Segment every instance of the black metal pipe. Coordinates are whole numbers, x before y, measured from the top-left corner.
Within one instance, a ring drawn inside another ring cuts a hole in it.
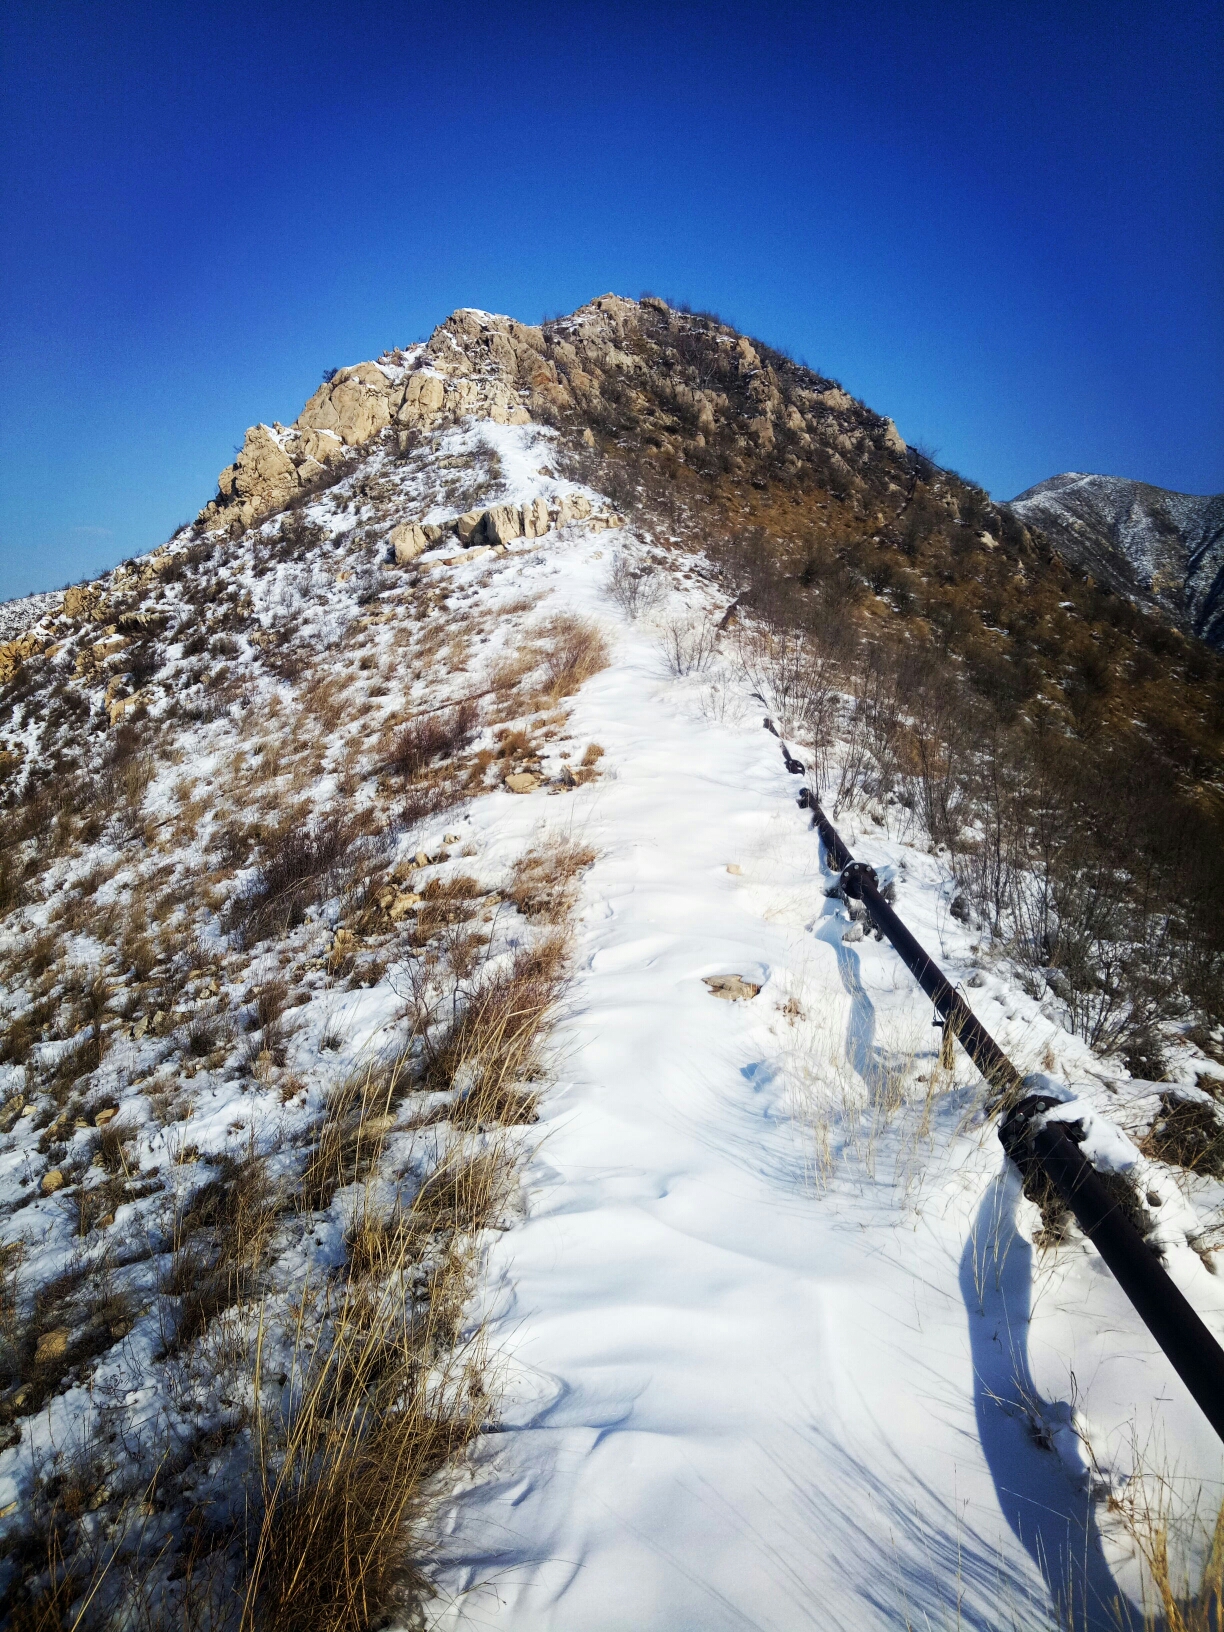
[[[874,870],[853,860],[836,830],[807,788],[799,802],[810,810],[829,859],[838,870],[844,895],[861,900],[875,928],[888,939],[930,999],[943,1024],[950,1029],[997,1095],[1006,1098],[1020,1093],[1023,1079],[963,998],[881,895]]]
[[[1003,1122],[998,1133],[1007,1153],[1025,1175],[1038,1165],[1099,1252],[1128,1298],[1220,1438],[1224,1441],[1224,1351],[1166,1271],[1158,1257],[1075,1142],[1076,1125],[1045,1119],[1044,1114],[1060,1102],[1036,1095],[1017,1106]]]
[[[1075,1125],[1044,1120],[1044,1113],[1060,1102],[1040,1095],[1021,1100],[1023,1078],[880,893],[874,869],[854,859],[809,789],[804,789],[798,803],[811,811],[829,862],[837,868],[843,895],[862,902],[874,926],[890,941],[955,1037],[1009,1109],[998,1130],[1005,1151],[1025,1175],[1036,1165],[1068,1206],[1220,1438],[1224,1441],[1224,1351],[1162,1266],[1159,1259],[1072,1138]]]

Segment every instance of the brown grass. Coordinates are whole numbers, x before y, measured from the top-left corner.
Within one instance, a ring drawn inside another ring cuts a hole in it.
[[[544,629],[543,665],[548,678],[547,694],[554,703],[561,698],[573,694],[589,679],[609,665],[610,657],[605,637],[593,623],[570,614],[561,614],[552,620]]]
[[[537,1116],[537,1093],[530,1085],[541,1073],[541,1038],[563,990],[568,949],[565,937],[558,933],[518,953],[509,967],[481,977],[464,998],[454,1018],[437,1038],[425,1032],[425,1066],[421,1086],[436,1092],[456,1091],[457,1097],[444,1112],[435,1112],[430,1119],[444,1116],[457,1126],[474,1127],[534,1122]]]
[[[516,861],[506,895],[529,921],[557,925],[567,918],[572,910],[582,872],[596,859],[596,851],[572,839],[562,839],[543,849],[532,848]],[[598,757],[589,748],[583,762],[593,764]]]
[[[483,1346],[479,1336],[456,1346],[462,1309],[470,1289],[470,1242],[455,1242],[431,1265],[423,1288],[416,1277],[420,1243],[415,1229],[394,1228],[377,1233],[377,1246],[358,1248],[348,1278],[317,1332],[307,1332],[304,1308],[294,1367],[302,1382],[294,1404],[283,1413],[263,1412],[258,1425],[262,1453],[261,1512],[240,1624],[244,1632],[271,1625],[281,1632],[333,1632],[361,1628],[426,1589],[410,1562],[429,1510],[427,1480],[471,1441],[488,1415],[482,1380]]]

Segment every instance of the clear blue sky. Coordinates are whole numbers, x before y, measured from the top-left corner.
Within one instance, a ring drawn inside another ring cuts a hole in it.
[[[610,290],[685,298],[820,367],[999,498],[1066,468],[1126,475],[1196,493],[1224,489],[1224,9],[1218,4],[935,3],[757,4],[397,4],[395,0],[124,4],[7,0],[2,30],[3,391],[0,395],[0,597],[63,584],[158,543],[206,501],[249,423],[294,417],[324,371],[423,336],[454,307],[471,304],[536,321]]]

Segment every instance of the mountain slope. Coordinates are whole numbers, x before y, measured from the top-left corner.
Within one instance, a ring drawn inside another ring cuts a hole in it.
[[[1120,478],[1070,473],[1044,480],[1012,500],[1007,507],[1027,525],[1041,530],[1069,560],[1118,592],[1164,611],[1179,625],[1220,649],[1224,644],[1224,494],[1205,497],[1183,494]]]
[[[916,1625],[1137,1627],[1163,1519],[1175,1570],[1198,1571],[1218,1499],[1219,1457],[1192,1402],[1075,1226],[1003,1162],[989,1088],[961,1056],[948,1068],[922,996],[839,896],[763,714],[777,722],[844,833],[1019,1066],[1073,1106],[1092,1152],[1203,1319],[1224,1331],[1216,1256],[1224,1188],[1218,792],[1221,723],[1214,655],[1078,576],[1038,535],[920,456],[839,387],[705,315],[609,297],[538,329],[459,311],[427,343],[333,375],[294,427],[255,427],[197,523],[151,554],[13,617],[0,658],[0,1535],[0,1583],[31,1624],[342,1628],[384,1624],[571,1628]]]

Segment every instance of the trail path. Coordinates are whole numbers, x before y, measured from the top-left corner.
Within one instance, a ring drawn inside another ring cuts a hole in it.
[[[502,1431],[487,1438],[445,1546],[443,1626],[600,1631],[1048,1625],[1049,1595],[1074,1595],[1084,1626],[1111,1625],[1099,1602],[1115,1593],[1087,1515],[1087,1483],[1033,1439],[1014,1401],[1016,1365],[1025,1378],[1030,1249],[1010,1228],[1017,1197],[992,1131],[954,1134],[966,1091],[938,1103],[930,1140],[914,1142],[912,1114],[880,1139],[871,1179],[864,1150],[839,1163],[827,1188],[813,1184],[810,1140],[793,1118],[793,1064],[849,1074],[864,1095],[883,1091],[890,1049],[936,1051],[927,1009],[886,944],[843,944],[840,909],[825,899],[817,845],[758,713],[726,725],[701,717],[697,685],[667,680],[650,640],[637,629],[620,635],[615,666],[585,686],[575,714],[578,736],[604,745],[609,777],[578,797],[574,830],[602,853],[587,877],[573,991],[529,1183],[529,1213],[492,1251],[492,1339],[508,1366]],[[921,938],[939,948],[934,862],[911,852],[897,904]],[[1098,1313],[1145,1365],[1153,1350],[1106,1276],[1092,1282]],[[762,985],[753,1002],[715,1000],[701,978],[731,972]],[[485,843],[529,813],[485,800]],[[858,852],[874,862],[896,861],[902,847],[856,837]],[[565,586],[566,602],[597,606],[589,572]],[[1006,1010],[982,1011],[1010,1046]],[[529,819],[560,817],[540,799]],[[996,1239],[1014,1250],[987,1262]]]

